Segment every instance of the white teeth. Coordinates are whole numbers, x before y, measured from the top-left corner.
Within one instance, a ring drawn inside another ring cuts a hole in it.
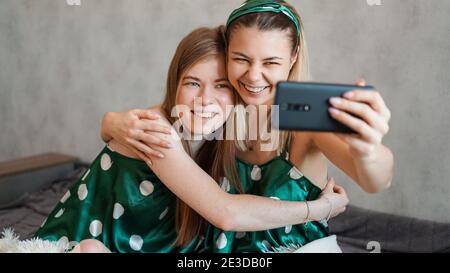
[[[213,112],[194,112],[195,115],[202,118],[211,118],[215,116],[217,114]]]
[[[249,92],[256,93],[262,92],[266,87],[252,87],[245,84],[243,84],[244,86]]]

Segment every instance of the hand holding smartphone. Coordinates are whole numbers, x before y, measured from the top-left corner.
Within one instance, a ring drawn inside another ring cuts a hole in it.
[[[274,104],[279,106],[279,117],[272,115],[272,123],[274,127],[280,130],[312,131],[325,132],[354,133],[354,131],[331,117],[328,110],[330,107],[329,99],[333,97],[342,97],[346,92],[354,90],[374,90],[374,86],[365,86],[310,82],[278,82]]]

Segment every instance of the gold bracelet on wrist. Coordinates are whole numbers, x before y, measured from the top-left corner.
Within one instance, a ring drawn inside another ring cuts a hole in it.
[[[326,218],[327,223],[330,217],[332,212],[333,206],[331,202],[327,197],[323,196],[324,199],[327,200],[328,204],[330,205],[330,209],[327,217]]]
[[[305,201],[307,210],[307,214],[305,218],[305,222],[307,222],[311,219],[309,219],[310,215],[310,210],[309,206],[308,201]]]

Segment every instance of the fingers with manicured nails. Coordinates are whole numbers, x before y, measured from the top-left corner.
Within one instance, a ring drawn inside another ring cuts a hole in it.
[[[391,117],[391,113],[384,101],[380,93],[376,91],[366,90],[353,90],[344,94],[342,99],[336,98],[329,102],[336,108],[355,115],[361,118],[365,121],[372,127],[384,135],[389,131],[389,126],[388,124]],[[360,80],[356,83],[361,86],[365,85],[365,80]],[[347,102],[352,100],[352,103]]]
[[[147,133],[142,130],[143,124],[141,121],[134,121],[133,124],[133,128],[127,130],[126,134],[127,138],[127,142],[129,143],[129,139],[132,139],[146,143],[148,145],[156,145],[165,148],[172,148],[172,144],[168,141],[162,139],[162,138],[154,136],[152,134],[150,131]],[[151,127],[160,130],[166,130],[162,127]],[[143,152],[145,152],[144,149]]]
[[[327,184],[328,186],[328,182],[329,184],[334,186],[336,183],[333,177],[330,177]]]
[[[390,120],[391,116],[390,110],[387,107],[380,93],[376,91],[360,90],[354,90],[349,92],[348,92],[343,95],[344,97],[353,101],[356,101],[365,103],[369,105],[384,118],[387,122]]]
[[[152,110],[148,109],[136,109],[132,110],[133,113],[134,114],[140,118],[145,119],[156,120],[160,118],[160,115],[159,115]]]
[[[334,192],[342,195],[347,196],[347,194],[345,190],[342,186],[336,185],[335,185],[333,189]]]
[[[387,130],[387,124],[383,117],[378,113],[373,110],[368,104],[360,102],[353,101],[341,98],[330,98],[330,104],[334,107],[339,110],[344,111],[362,119],[373,128],[383,133]]]
[[[138,150],[142,152],[148,156],[154,156],[160,158],[164,158],[164,155],[159,152],[154,150],[148,146],[141,142],[134,139],[127,139],[127,142],[131,145]]]
[[[132,147],[129,148],[134,152],[134,153],[138,155],[139,158],[145,162],[148,166],[152,166],[153,163],[151,159],[143,153],[140,151]]]
[[[138,133],[137,132],[135,139],[136,139],[142,142],[148,146],[150,147],[155,145],[156,146],[164,148],[172,148],[173,146],[170,142],[159,137],[155,136],[150,133],[142,132],[142,131]]]
[[[322,193],[325,193],[323,194],[328,193],[332,193],[332,187],[329,187],[328,184],[322,189]]]
[[[327,183],[324,189],[323,190],[323,191],[328,192],[333,192],[333,188],[335,184],[335,182],[333,178],[331,178]]]
[[[147,131],[154,132],[158,132],[166,134],[171,134],[172,130],[172,129],[170,126],[156,123],[154,121],[144,120],[140,120],[140,121],[142,124],[141,129]]]
[[[139,158],[147,163],[147,165],[152,165],[152,163],[151,159],[146,156],[145,154],[131,146],[128,146],[131,151],[136,154]]]
[[[136,109],[131,111],[135,116],[136,114],[137,119],[132,119],[129,124],[129,126],[133,129],[147,130],[150,131],[163,133],[168,134],[172,133],[171,132],[171,128],[170,126],[161,124],[155,121],[161,117],[157,114],[151,112],[153,111],[149,110],[144,110]]]
[[[330,108],[329,110],[332,117],[343,124],[352,129],[359,135],[364,139],[372,143],[377,144],[381,142],[382,135],[371,127],[365,122],[345,112],[335,108]]]
[[[154,121],[146,120],[142,120],[136,119],[138,120],[134,120],[130,121],[130,129],[128,130],[128,134],[131,138],[134,133],[140,131],[158,132],[166,134],[171,134],[171,127],[165,125],[159,124]]]
[[[361,78],[357,80],[356,85],[361,86],[365,86],[366,84],[366,82],[364,78]]]

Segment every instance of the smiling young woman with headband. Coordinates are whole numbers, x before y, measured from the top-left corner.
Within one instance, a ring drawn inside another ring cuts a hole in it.
[[[264,151],[262,138],[255,140],[245,139],[248,133],[236,137],[237,155],[239,159],[237,166],[241,171],[241,183],[245,193],[279,197],[282,200],[312,200],[317,197],[318,189],[323,189],[327,183],[327,159],[347,174],[363,189],[368,192],[376,192],[389,187],[392,178],[393,156],[389,149],[381,144],[382,138],[387,132],[390,113],[378,92],[358,90],[346,94],[345,98],[332,98],[331,102],[330,114],[336,119],[356,131],[356,135],[339,135],[331,133],[291,132],[270,131],[278,140],[274,151]],[[294,7],[284,1],[271,1],[249,0],[231,14],[226,26],[228,79],[239,95],[238,102],[246,106],[272,106],[274,99],[277,82],[286,80],[303,81],[309,80],[306,40],[302,20]],[[224,252],[233,251],[268,251],[289,246],[299,246],[320,238],[326,238],[327,232],[319,222],[310,222],[287,228],[248,233],[238,239],[231,234],[215,229],[208,238],[213,238],[211,244],[214,251]],[[248,128],[250,122],[242,112],[235,120],[237,127]],[[291,179],[285,177],[287,170]],[[251,175],[258,172],[258,176]],[[250,175],[246,178],[245,173]]]

